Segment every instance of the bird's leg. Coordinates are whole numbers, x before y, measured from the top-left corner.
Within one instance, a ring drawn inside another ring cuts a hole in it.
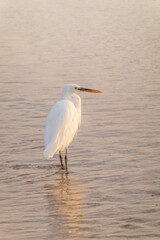
[[[68,159],[68,148],[66,147],[65,162],[65,166],[67,173],[68,171],[68,167],[67,163]]]
[[[60,150],[59,152],[59,155],[61,166],[62,169],[64,169],[63,160],[62,154]]]

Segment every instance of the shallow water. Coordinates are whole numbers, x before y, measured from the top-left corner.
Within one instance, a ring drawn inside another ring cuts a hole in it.
[[[0,169],[0,240],[57,239],[160,239],[160,168],[159,164],[160,146],[159,108],[160,104],[159,80],[160,68],[159,40],[160,36],[160,4],[158,0],[127,1],[89,0],[85,1],[75,0],[67,1],[17,0],[13,1],[1,0],[0,5],[0,50],[1,54],[0,65],[1,80],[0,85],[1,111],[0,126],[1,130]],[[43,155],[43,136],[46,117],[53,104],[60,99],[63,86],[68,83],[75,83],[81,86],[102,90],[104,94],[81,94],[82,100],[82,124],[76,136],[69,149],[69,175],[59,168],[59,161],[56,155],[53,160],[44,160]]]

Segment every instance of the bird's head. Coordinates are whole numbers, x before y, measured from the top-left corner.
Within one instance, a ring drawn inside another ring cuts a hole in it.
[[[66,85],[63,89],[63,93],[62,94],[64,98],[66,95],[72,95],[73,93],[77,93],[77,91],[89,92],[94,93],[102,93],[102,91],[90,89],[88,88],[83,88],[78,85],[74,84],[70,84]]]

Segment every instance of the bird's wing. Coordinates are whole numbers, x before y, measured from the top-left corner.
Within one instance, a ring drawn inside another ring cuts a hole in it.
[[[72,140],[78,128],[78,114],[76,109],[74,105],[71,101],[67,100],[61,100],[54,105],[49,114],[47,118],[45,133],[45,139],[44,137],[45,143],[45,147],[44,156],[48,158],[52,157],[53,155],[59,151],[64,149]]]

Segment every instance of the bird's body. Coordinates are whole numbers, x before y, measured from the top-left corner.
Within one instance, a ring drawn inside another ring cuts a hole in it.
[[[68,146],[71,142],[78,129],[79,121],[79,115],[75,106],[70,100],[62,100],[58,102],[57,102],[50,112],[47,119],[47,122],[45,134],[45,144],[46,148],[44,153],[45,157],[50,158],[56,153],[57,153],[61,150],[65,150],[63,149]]]
[[[54,154],[55,154],[59,153],[60,155],[61,166],[63,169],[63,164],[61,152],[62,151],[66,148],[66,150],[73,139],[76,133],[81,122],[81,98],[75,93],[77,90],[84,91],[101,92],[94,90],[81,88],[77,85],[73,84],[69,84],[64,87],[62,95],[62,100],[56,103],[52,108],[47,118],[44,138],[45,144],[44,156],[49,159],[50,158],[54,156]],[[67,168],[67,153],[65,158],[66,162],[66,170]]]

